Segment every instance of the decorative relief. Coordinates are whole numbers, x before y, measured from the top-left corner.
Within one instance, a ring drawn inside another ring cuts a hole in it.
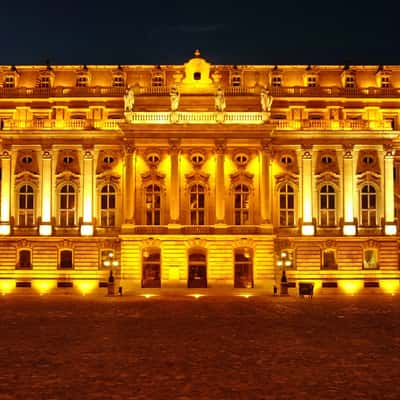
[[[33,174],[29,172],[24,172],[26,173],[22,173],[16,177],[15,182],[16,187],[22,183],[30,184],[37,187],[39,186],[39,176]]]
[[[245,238],[241,238],[239,239],[234,241],[232,247],[235,248],[247,248],[254,249],[255,247],[255,242],[251,239]]]
[[[145,159],[148,165],[151,169],[156,169],[161,161],[161,156],[159,151],[156,151],[152,149],[145,152]]]
[[[17,175],[23,172],[29,172],[35,175],[39,175],[39,170],[37,156],[37,152],[33,150],[22,150],[17,152],[17,156],[15,170],[15,174]]]
[[[238,149],[233,152],[232,158],[238,169],[239,168],[245,168],[248,163],[250,159],[249,153],[246,151],[242,149]]]
[[[233,186],[239,183],[243,183],[248,185],[251,186],[253,182],[253,179],[254,175],[248,172],[244,171],[238,171],[230,175],[231,181],[231,183]]]
[[[77,150],[61,150],[58,154],[56,170],[56,174],[60,174],[67,171],[72,173],[78,175],[80,174],[79,155]]]
[[[116,151],[108,150],[100,150],[99,153],[97,163],[96,174],[101,174],[107,171],[109,171],[113,169],[118,163],[120,155],[120,152],[115,150]]]
[[[337,157],[337,154],[335,150],[320,150],[319,152],[318,150],[317,160],[316,171],[315,171],[317,175],[321,174],[325,172],[331,172],[331,173],[339,175],[339,169]]]
[[[196,248],[200,248],[207,249],[208,245],[207,240],[202,238],[195,238],[193,239],[187,240],[185,243],[185,247],[188,249]]]
[[[162,182],[165,178],[166,175],[160,172],[153,170],[148,171],[148,172],[141,174],[142,182],[145,185],[152,182],[157,182],[162,183]]]
[[[31,249],[32,247],[32,243],[27,241],[28,240],[23,239],[22,240],[18,240],[16,243],[16,248],[19,249],[23,248],[27,248]]]
[[[282,150],[274,152],[274,160],[279,164],[281,168],[285,169],[285,170],[294,174],[298,174],[299,172],[296,152],[297,151],[288,149],[289,150]]]
[[[197,169],[202,167],[206,160],[206,153],[204,150],[200,150],[194,149],[189,152],[189,157],[193,167]]]
[[[148,238],[148,239],[143,240],[141,244],[142,249],[149,248],[161,248],[161,240],[152,238]]]
[[[365,172],[371,172],[375,173],[379,175],[380,173],[380,168],[378,159],[378,155],[376,150],[360,150],[358,155],[357,168],[357,174],[361,174]]]
[[[185,175],[185,177],[189,186],[196,182],[200,182],[205,185],[207,186],[210,174],[205,173],[200,171],[195,171]]]

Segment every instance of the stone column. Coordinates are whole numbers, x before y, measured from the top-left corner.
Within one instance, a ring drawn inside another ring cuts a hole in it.
[[[315,229],[313,222],[313,187],[312,182],[313,178],[312,169],[312,149],[305,149],[302,156],[302,206],[303,210],[302,231],[302,235],[314,235]]]
[[[221,141],[216,143],[216,162],[215,183],[216,189],[215,196],[216,218],[216,224],[225,224],[225,184],[224,169],[225,147],[225,143]]]
[[[83,218],[81,228],[81,235],[87,236],[91,236],[94,232],[93,221],[93,155],[90,150],[86,150],[84,154],[83,161]]]
[[[389,147],[385,149],[384,164],[384,181],[385,211],[384,209],[385,217],[385,235],[395,235],[397,232],[397,228],[395,223],[394,212],[394,179],[393,174],[394,160],[393,149]]]
[[[347,147],[344,149],[343,164],[343,193],[344,213],[344,217],[343,234],[347,236],[351,236],[356,234],[356,226],[354,222],[354,215],[353,192],[354,189],[353,184],[353,176],[354,172],[353,167],[353,151],[352,147]]]
[[[42,152],[42,157],[41,186],[41,219],[40,223],[39,230],[40,235],[47,236],[52,234],[52,220],[51,222],[52,214],[52,155],[50,151],[44,149]]]
[[[260,205],[261,223],[264,225],[271,224],[271,202],[270,175],[271,151],[271,147],[267,144],[263,144],[263,146],[260,152]]]
[[[123,223],[129,225],[133,225],[135,222],[135,210],[136,176],[136,151],[134,147],[130,145],[128,145],[125,150],[125,178],[124,219]]]
[[[180,183],[179,168],[179,140],[170,140],[170,147],[169,151],[170,157],[170,203],[170,225],[175,225],[179,224],[180,212],[180,198],[179,194],[180,192],[180,188],[179,181]]]
[[[9,151],[5,150],[2,152],[1,159],[2,174],[1,183],[1,212],[0,231],[0,235],[8,235],[11,233],[10,218],[10,212],[11,190],[11,155]]]

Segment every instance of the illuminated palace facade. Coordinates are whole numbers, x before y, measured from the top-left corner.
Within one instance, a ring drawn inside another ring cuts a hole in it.
[[[319,293],[373,291],[394,293],[399,290],[399,242],[397,217],[400,204],[400,144],[398,139],[400,118],[400,66],[287,65],[212,65],[197,53],[183,65],[126,65],[0,66],[1,219],[0,224],[0,291],[4,293],[34,290],[43,293],[64,289],[86,293],[104,290],[111,269],[125,293],[157,288],[213,288],[264,289],[271,292],[274,285],[279,285],[284,270],[292,293],[296,293],[300,282],[311,282]]]

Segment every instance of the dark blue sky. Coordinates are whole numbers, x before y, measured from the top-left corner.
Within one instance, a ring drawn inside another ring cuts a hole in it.
[[[230,64],[345,64],[383,64],[400,63],[400,52],[398,44],[400,37],[400,29],[394,0],[389,2],[349,1],[315,1],[277,0],[273,2],[254,0],[209,1],[193,0],[179,1],[157,0],[103,1],[97,0],[31,1],[8,1],[1,6],[0,40],[1,52],[0,64],[43,64],[47,58],[54,64],[157,64],[182,63],[192,56],[194,48],[200,48],[203,56],[213,63]]]

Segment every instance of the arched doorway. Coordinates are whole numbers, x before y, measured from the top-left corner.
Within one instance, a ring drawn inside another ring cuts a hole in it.
[[[197,250],[189,254],[188,277],[188,288],[207,288],[207,270],[206,255],[204,252]]]
[[[254,288],[253,273],[253,254],[252,249],[246,247],[244,248],[235,249],[234,260],[234,288]]]
[[[161,266],[160,264],[161,260],[161,254],[159,249],[144,249],[142,253],[142,288],[161,288]]]

